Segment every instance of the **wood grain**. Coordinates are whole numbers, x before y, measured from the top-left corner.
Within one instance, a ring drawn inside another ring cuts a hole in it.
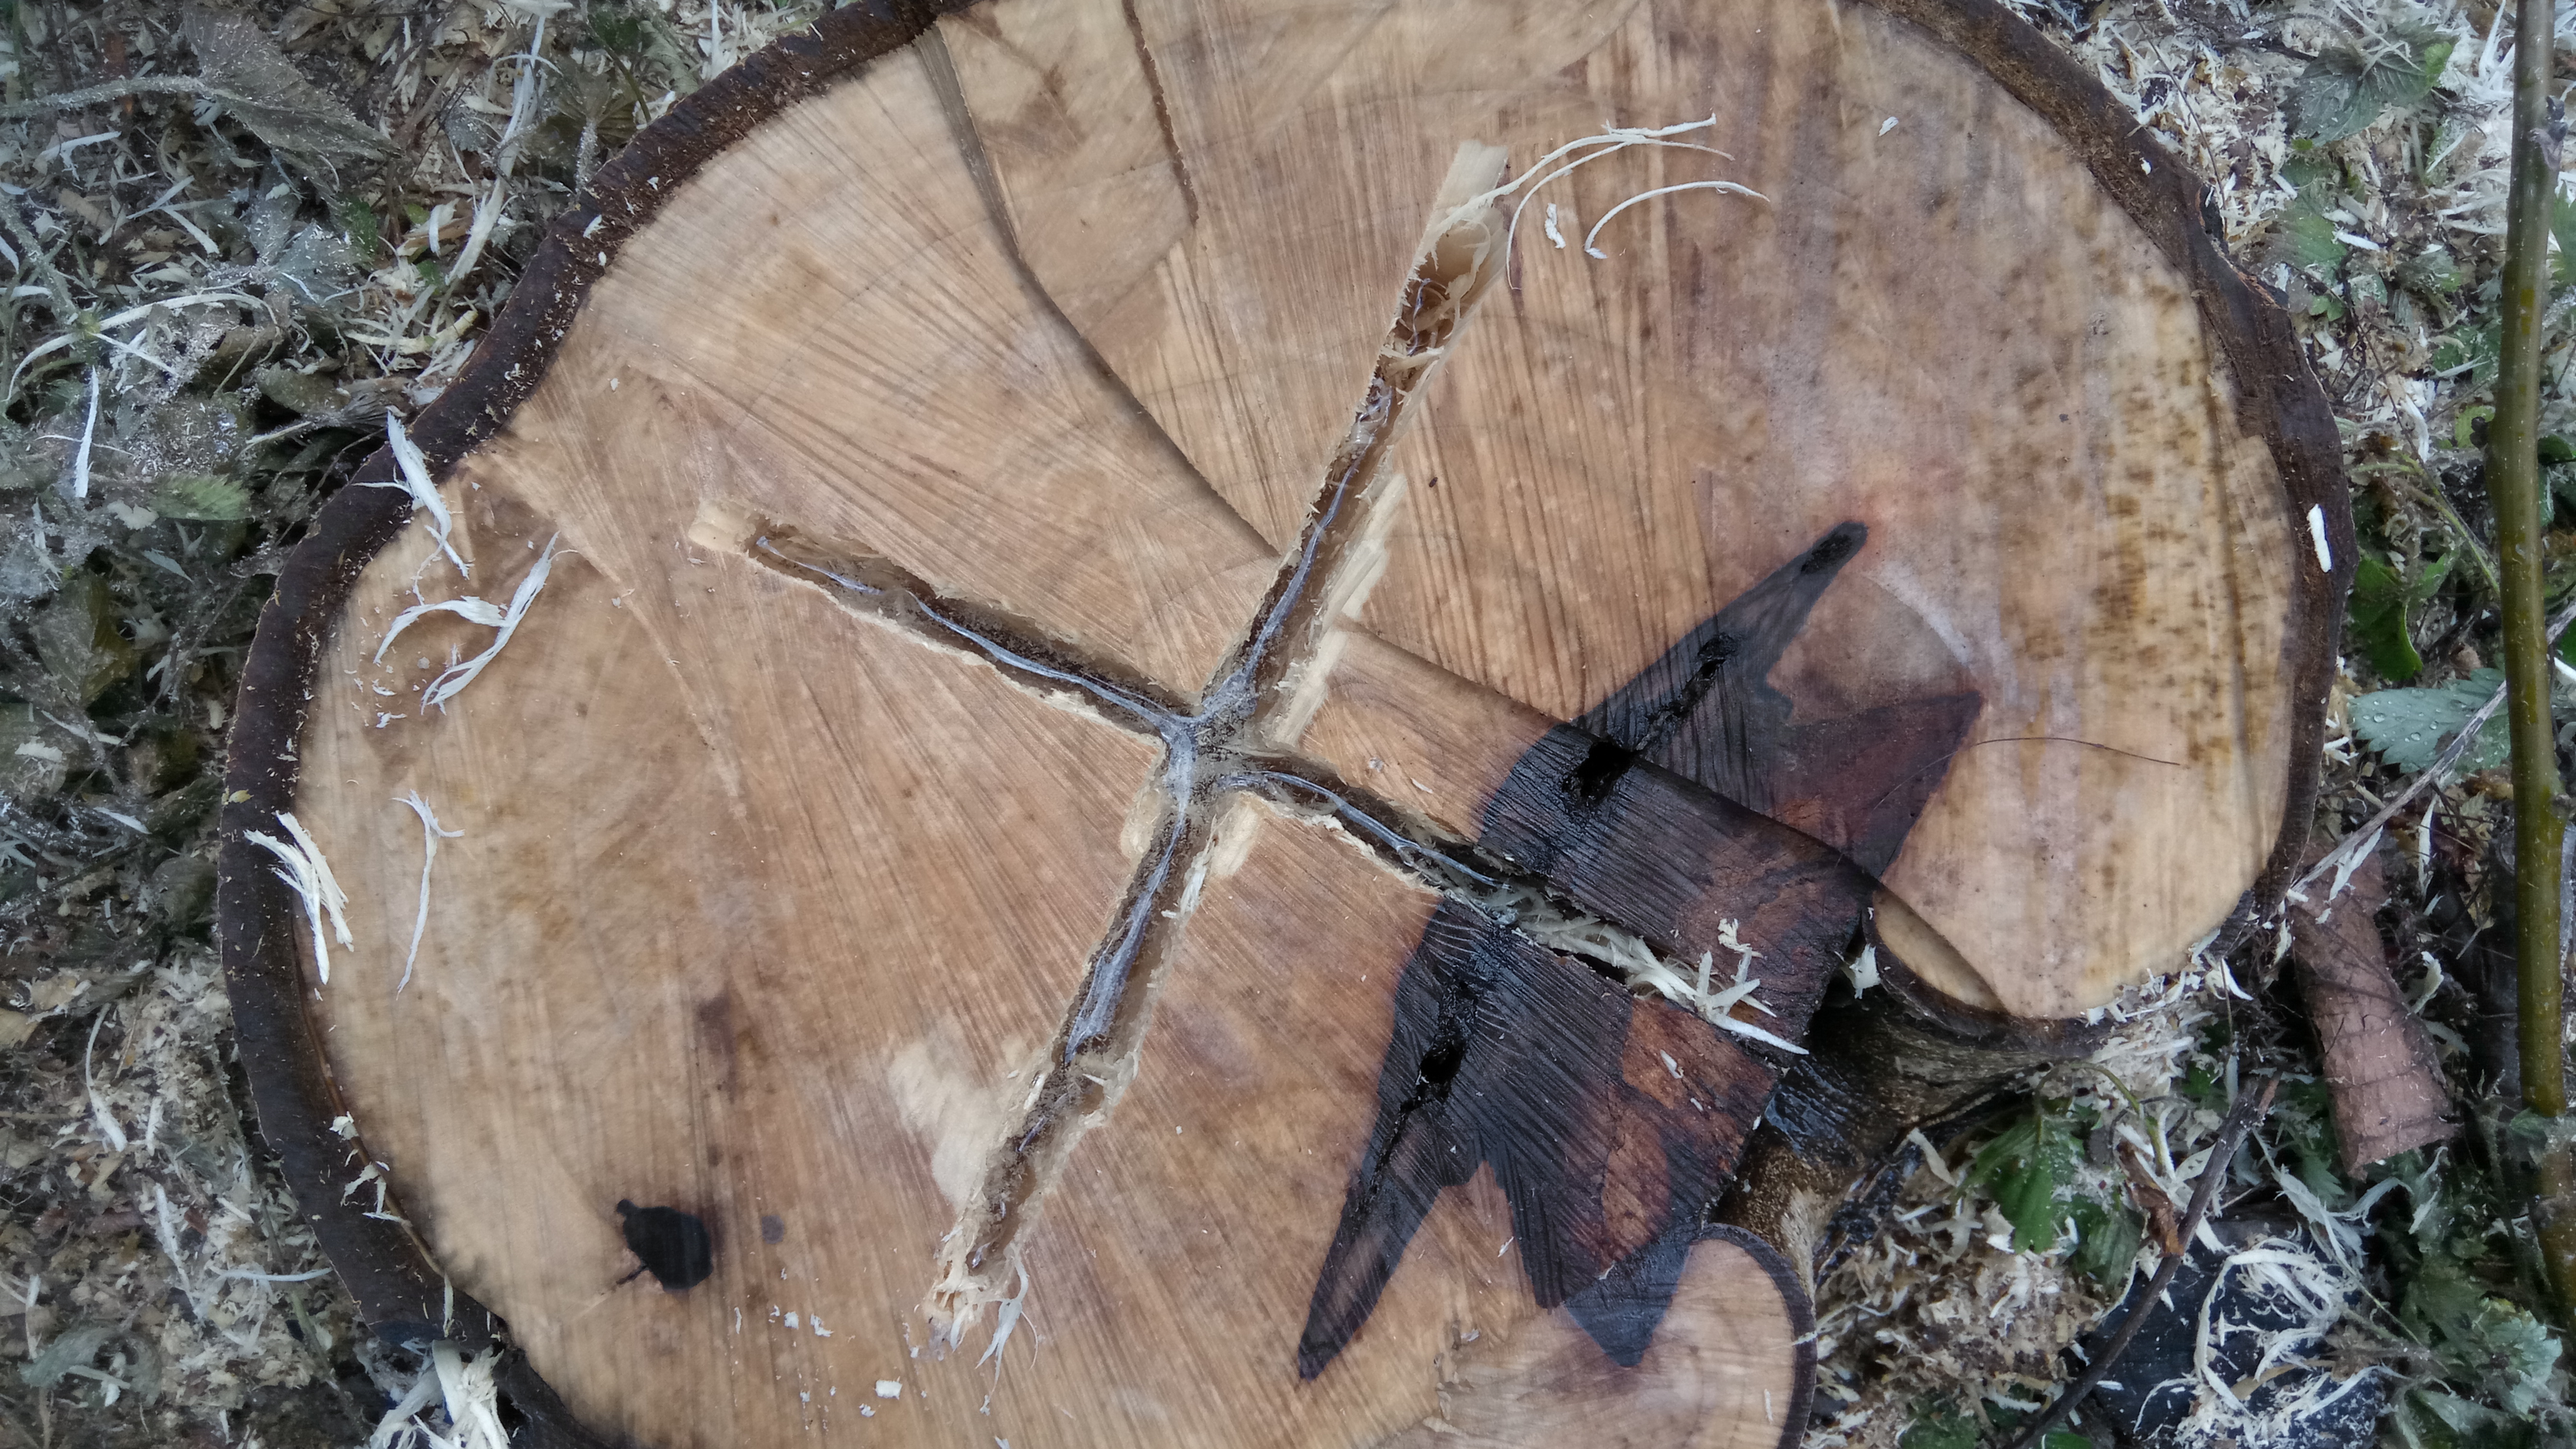
[[[1122,250],[1123,303],[1090,331],[1102,355],[1221,494],[1275,542],[1285,536],[1344,400],[1312,379],[1352,373],[1413,224],[1402,198],[1427,191],[1454,136],[1511,144],[1517,168],[1612,119],[1652,127],[1716,115],[1693,137],[1732,156],[1640,149],[1589,166],[1539,195],[1569,237],[1647,188],[1724,176],[1770,198],[1680,194],[1626,211],[1602,237],[1606,261],[1545,243],[1538,206],[1525,218],[1508,307],[1490,310],[1396,462],[1414,486],[1362,622],[1393,645],[1562,720],[1581,714],[1786,555],[1845,517],[1868,523],[1874,541],[1783,674],[1830,714],[1972,689],[1985,699],[1976,732],[1887,880],[1957,953],[1918,964],[1937,990],[2027,1018],[2074,1016],[2181,955],[2225,920],[2274,850],[2288,796],[2293,573],[2317,558],[2181,272],[2041,117],[1998,94],[1969,60],[1875,9],[1648,0],[1575,12],[1540,4],[1428,4],[1301,12],[1289,31],[1255,0],[1188,6],[1135,0],[1133,38],[1174,119],[1168,174],[1194,177],[1200,211],[1160,259]],[[967,97],[1024,234],[1062,224],[1021,197],[1084,197],[1078,108],[1040,145],[1022,76],[1046,55],[1024,36],[1006,66],[960,63]],[[999,55],[980,11],[941,22],[958,54]],[[1084,296],[1100,284],[1033,253],[1038,277]]]
[[[495,1313],[573,1417],[648,1445],[780,1445],[806,1433],[1054,1444],[1789,1443],[1812,1373],[1799,1280],[1762,1245],[1704,1226],[1784,1059],[1722,1028],[1757,1022],[1795,1042],[1831,974],[1872,939],[1928,1002],[2046,1026],[2170,961],[2265,880],[2305,789],[2301,704],[2330,654],[2339,511],[2309,537],[2304,453],[2244,318],[2278,320],[2102,175],[2103,156],[2164,164],[1994,31],[1946,38],[1873,8],[1639,0],[1582,10],[1510,0],[991,0],[942,17],[835,15],[776,54],[650,131],[558,229],[454,401],[420,420],[474,574],[460,580],[394,495],[354,488],[332,503],[263,624],[227,829],[227,959],[262,1042],[262,1120],[292,1140],[308,1217],[363,1220],[370,1318],[397,1336],[478,1336],[429,1304],[442,1276]],[[1765,1007],[1714,1024],[1643,998],[1499,906],[1479,868],[1682,962],[1757,952]],[[991,1277],[1026,1289],[934,1340],[933,1282],[1027,1142],[1049,1076],[1065,1149],[1032,1167]],[[327,984],[244,835],[295,811],[349,889],[352,934]],[[1632,146],[1548,187],[1505,254],[1474,195],[1607,117],[1732,152]],[[509,595],[551,549],[551,575],[498,660],[441,711],[422,690],[493,630],[434,613],[377,649],[408,606]],[[1086,976],[1130,923],[1157,945],[1093,1032]],[[414,790],[447,827],[422,902]],[[1604,216],[1649,190],[1725,176],[1762,197],[1684,189]]]
[[[873,549],[948,592],[989,602],[1184,690],[1195,689],[1234,641],[1270,575],[1273,552],[1216,501],[1088,361],[1081,343],[1027,287],[958,150],[930,66],[916,50],[890,57],[837,91],[789,110],[729,151],[721,171],[690,183],[598,285],[544,385],[471,469],[539,475],[585,504],[595,527],[653,531],[655,546],[675,547],[702,500],[724,499]]]
[[[691,561],[675,547],[627,553],[608,543],[564,560],[500,660],[440,714],[421,717],[411,688],[446,660],[448,637],[418,626],[376,667],[373,644],[425,558],[414,535],[386,552],[359,582],[310,732],[302,816],[348,889],[356,937],[314,1000],[346,1106],[393,1174],[400,1204],[455,1282],[503,1315],[538,1370],[588,1423],[668,1446],[774,1442],[824,1416],[795,1395],[840,1387],[852,1419],[878,1377],[906,1378],[900,1326],[1014,1087],[1040,1056],[1124,879],[1119,823],[1152,762],[1141,742],[1044,704],[980,668],[849,616],[744,561]],[[634,1280],[614,1207],[622,1200],[699,1214],[715,1235],[714,1278],[682,1295]],[[494,477],[465,513],[477,572],[508,583],[557,521],[510,503]],[[430,916],[411,984],[397,993],[420,890],[421,825],[395,798],[416,787],[459,838],[443,841],[429,883]],[[1002,793],[982,783],[991,759],[1011,758],[1028,782]],[[725,645],[666,651],[664,628]],[[851,768],[902,754],[906,769]]]

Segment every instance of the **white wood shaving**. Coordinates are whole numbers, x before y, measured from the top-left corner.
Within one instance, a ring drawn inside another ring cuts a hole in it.
[[[87,499],[89,490],[95,430],[100,402],[100,382],[97,369],[94,365],[89,371],[87,414],[74,459],[74,499]]]
[[[1675,136],[1715,128],[1715,115],[1705,119],[1659,128],[1605,127],[1603,133],[1567,142],[1543,156],[1519,177],[1468,200],[1452,214],[1454,218],[1474,217],[1516,192],[1523,193],[1514,207],[1505,240],[1504,259],[1507,263],[1520,214],[1536,191],[1588,163],[1639,145],[1703,151],[1732,161],[1728,153],[1697,143],[1672,140]],[[1585,147],[1599,148],[1569,161],[1564,158]]]
[[[497,628],[505,622],[507,615],[504,609],[477,596],[465,596],[460,598],[413,606],[398,615],[373,660],[380,665],[385,653],[399,634],[413,623],[433,613],[449,612],[478,625]]]
[[[94,1119],[110,1151],[122,1153],[128,1149],[128,1139],[114,1117],[96,1084],[93,1066],[96,1039],[109,1011],[103,1007],[94,1018],[83,1054],[83,1078]]]
[[[1947,1163],[1945,1155],[1928,1139],[1919,1126],[1910,1130],[1905,1138],[1906,1142],[1917,1147],[1923,1155],[1923,1165],[1945,1184],[1954,1187],[1958,1186],[1958,1180]]]
[[[396,1449],[425,1437],[436,1443],[438,1437],[416,1422],[418,1413],[428,1407],[437,1393],[437,1379],[434,1371],[419,1376],[406,1394],[383,1415],[367,1441],[366,1449]]]
[[[430,877],[440,837],[457,838],[464,832],[442,828],[430,807],[415,789],[394,801],[407,806],[420,818],[424,835],[424,858],[415,926],[409,944],[404,971],[397,988],[398,996],[411,979],[418,949],[424,933],[428,910]]]
[[[977,1362],[978,1368],[1000,1356],[1021,1317],[1030,1286],[1030,1278],[1023,1264],[1019,1269],[1019,1281],[1016,1293],[999,1305],[995,1329],[988,1347]],[[885,1384],[880,1381],[879,1394],[884,1397]]]
[[[329,984],[330,963],[324,925],[327,916],[331,934],[344,948],[355,948],[345,920],[346,896],[334,878],[317,844],[291,812],[279,812],[277,816],[293,843],[256,831],[246,831],[243,838],[270,851],[283,863],[272,872],[297,893],[304,905],[313,942],[320,983]]]
[[[99,322],[89,330],[75,329],[35,346],[22,358],[11,376],[9,385],[14,388],[19,377],[39,358],[69,346],[75,339],[86,335],[109,341],[100,334],[151,316],[157,310],[173,310],[184,307],[225,303],[260,309],[265,306],[258,299],[240,292],[219,290],[192,293],[177,297],[159,299],[121,311]]]
[[[1864,945],[1860,953],[1846,967],[1846,975],[1853,986],[1856,997],[1863,994],[1869,989],[1880,984],[1880,977],[1875,957],[1874,946]]]
[[[1740,955],[1735,982],[1722,988],[1713,985],[1713,952],[1704,953],[1694,975],[1660,955],[1635,936],[1594,919],[1568,916],[1543,899],[1524,892],[1508,892],[1479,903],[1480,908],[1511,925],[1518,933],[1550,949],[1587,955],[1618,968],[1632,988],[1648,990],[1692,1011],[1721,1030],[1760,1041],[1793,1054],[1806,1055],[1806,1048],[1728,1014],[1738,1002],[1748,1002],[1766,1014],[1777,1014],[1752,994],[1763,984],[1749,975],[1750,962],[1762,953],[1736,939],[1737,921],[1722,922],[1719,945]]]
[[[486,649],[471,658],[453,663],[433,681],[423,695],[423,705],[444,709],[445,703],[469,685],[498,655],[515,632],[545,584],[555,557],[557,536],[549,538],[539,559],[520,583],[506,610],[474,595],[416,606],[397,616],[374,658],[379,665],[396,637],[412,623],[434,612],[452,612],[476,624],[497,629],[496,636]]]
[[[390,481],[371,482],[367,486],[401,490],[410,495],[416,508],[429,514],[433,540],[458,570],[460,577],[470,577],[470,568],[451,544],[452,518],[428,472],[425,457],[404,431],[398,416],[389,408],[385,416],[388,445],[396,461],[397,477]]]
[[[499,1419],[495,1378],[500,1350],[490,1347],[468,1361],[454,1342],[443,1339],[432,1345],[432,1358],[439,1387],[454,1434],[447,1442],[456,1449],[510,1449],[509,1435]]]
[[[1768,202],[1767,197],[1737,183],[1721,180],[1706,180],[1681,183],[1651,189],[1630,197],[1614,206],[1597,221],[1586,235],[1583,246],[1586,255],[1597,260],[1607,260],[1609,255],[1597,249],[1594,243],[1600,232],[1621,212],[1634,205],[1657,197],[1698,190],[1710,190],[1725,194],[1734,194]]]
[[[474,218],[454,269],[449,276],[450,287],[473,269],[503,214],[506,177],[495,176],[488,195],[476,199]]]

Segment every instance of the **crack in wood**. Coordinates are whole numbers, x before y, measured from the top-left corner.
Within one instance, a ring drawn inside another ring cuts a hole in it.
[[[1089,335],[1070,318],[1061,301],[1032,268],[983,139],[966,100],[953,57],[939,28],[926,30],[914,43],[990,224],[1026,295],[1062,328],[1063,334],[1083,353],[1093,372],[1154,436],[1164,457],[1177,465],[1218,509],[1241,526],[1248,540],[1262,540],[1254,525],[1211,483],[1157,415],[1137,396],[1126,378],[1106,361]],[[1188,222],[1197,224],[1197,202],[1174,141],[1159,81],[1139,35],[1137,43],[1154,84],[1154,100],[1172,166],[1182,188]]]
[[[1199,222],[1200,205],[1179,144],[1159,66],[1146,36],[1135,0],[1121,0],[1122,13],[1142,72],[1149,88],[1158,127],[1171,171],[1182,196],[1186,221],[1194,228]]]

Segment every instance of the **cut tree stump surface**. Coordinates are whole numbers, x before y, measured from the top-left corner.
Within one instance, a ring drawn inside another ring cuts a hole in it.
[[[558,225],[466,377],[416,424],[453,526],[413,511],[388,454],[331,504],[279,583],[244,685],[226,827],[224,943],[263,1122],[326,1245],[382,1333],[516,1344],[504,1379],[539,1434],[687,1447],[797,1442],[1246,1445],[1794,1443],[1813,1375],[1803,1268],[1708,1217],[1829,982],[1857,957],[1932,1021],[1987,1034],[2054,1031],[2275,902],[2302,838],[2350,536],[2332,429],[2280,316],[2199,231],[2197,187],[2061,55],[1985,0],[1324,4],[995,0],[940,17],[847,10],[723,77],[641,136]],[[300,828],[346,892],[346,943],[274,871]]]

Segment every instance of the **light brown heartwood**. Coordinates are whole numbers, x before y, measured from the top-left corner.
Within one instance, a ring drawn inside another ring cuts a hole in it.
[[[641,136],[558,224],[465,379],[415,424],[451,528],[395,485],[344,490],[281,578],[246,679],[228,803],[224,946],[265,1131],[378,1331],[481,1348],[507,1323],[503,1384],[538,1442],[771,1447],[815,1437],[917,1445],[1791,1445],[1812,1386],[1808,1264],[1763,1211],[1712,1216],[1741,1168],[1798,1156],[1765,1109],[1850,1043],[1807,1032],[1819,1005],[2025,1057],[2079,1033],[2083,1014],[2276,903],[2311,808],[2318,711],[2353,553],[2331,428],[2278,312],[2201,233],[2195,186],[2061,55],[1987,0],[1648,0],[1584,7],[1505,0],[990,0],[947,12],[856,5],[725,76]],[[328,972],[279,859],[300,827],[347,897]]]

